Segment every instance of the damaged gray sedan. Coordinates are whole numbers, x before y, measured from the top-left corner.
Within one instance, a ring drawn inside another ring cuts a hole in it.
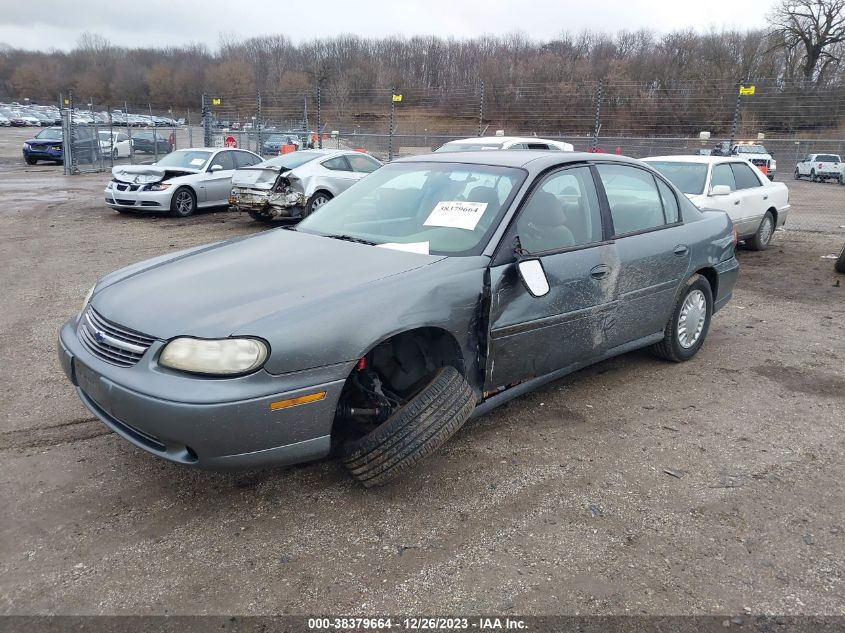
[[[427,155],[399,160],[380,169],[310,215],[295,228],[287,227],[158,257],[104,276],[94,287],[77,315],[61,328],[58,348],[61,365],[85,405],[108,427],[134,445],[172,462],[211,469],[290,464],[337,454],[354,477],[367,487],[384,483],[431,455],[471,417],[592,363],[646,346],[668,361],[690,360],[704,344],[714,314],[730,300],[738,272],[732,223],[724,212],[699,210],[667,180],[643,162],[609,155],[525,151]]]
[[[249,214],[255,221],[268,222],[277,218],[304,218],[366,176],[381,167],[382,163],[369,155],[349,150],[327,150],[314,149],[289,153],[248,168],[236,170],[232,178],[232,187],[229,199],[230,205]]]

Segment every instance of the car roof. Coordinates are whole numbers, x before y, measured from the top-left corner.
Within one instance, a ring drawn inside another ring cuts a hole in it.
[[[491,142],[505,143],[506,142],[562,142],[556,140],[537,137],[494,136],[484,136],[480,137],[470,137],[462,139],[454,139],[445,143],[448,144],[452,143],[469,144],[487,144]]]
[[[746,160],[737,156],[721,156],[699,155],[669,155],[667,156],[656,156],[648,157],[641,159],[645,162],[659,161],[664,162],[683,162],[709,164],[721,162],[735,162]]]
[[[522,150],[518,151],[502,150],[484,150],[480,151],[431,153],[402,158],[392,161],[396,163],[412,163],[416,162],[468,164],[522,168],[535,173],[557,165],[590,161],[615,162],[634,164],[642,164],[637,160],[629,157],[612,154],[577,152],[550,152],[546,150]]]

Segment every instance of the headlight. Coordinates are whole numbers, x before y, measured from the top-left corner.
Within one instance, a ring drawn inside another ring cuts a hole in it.
[[[147,185],[146,188],[147,191],[162,191],[166,190],[171,187],[171,183],[156,183],[158,184]]]
[[[770,169],[772,170],[776,170],[776,162],[774,159],[770,161]]]
[[[80,311],[79,316],[80,317],[87,307],[90,301],[96,287],[96,283],[88,292],[84,300]]]
[[[261,367],[268,357],[268,346],[258,339],[246,338],[233,338],[210,340],[182,337],[171,340],[164,348],[159,358],[159,364],[170,368],[192,373],[216,375],[235,375],[249,373]]]
[[[29,150],[30,148],[30,147],[29,143],[24,143],[23,145],[23,149],[25,150]]]

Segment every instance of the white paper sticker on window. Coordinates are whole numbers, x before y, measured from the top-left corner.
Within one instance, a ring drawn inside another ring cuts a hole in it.
[[[206,161],[206,159],[200,158],[195,158],[190,161],[190,165],[197,166],[202,166]]]
[[[424,223],[425,226],[431,226],[457,228],[468,230],[474,230],[486,210],[488,203],[482,202],[452,201],[443,201],[438,203]]]
[[[404,243],[387,243],[377,244],[378,247],[401,251],[429,255],[429,241],[424,242]]]

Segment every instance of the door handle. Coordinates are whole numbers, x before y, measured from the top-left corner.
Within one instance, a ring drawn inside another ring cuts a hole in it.
[[[678,245],[674,248],[673,253],[677,256],[682,256],[686,254],[689,250],[688,246],[686,245],[680,244],[682,245]]]
[[[763,198],[765,200],[769,199],[768,198],[768,195],[764,195]]]
[[[607,276],[610,272],[610,267],[602,264],[603,265],[598,265],[591,269],[590,276],[594,279],[601,279]]]
[[[738,199],[734,201],[734,205],[738,205],[742,202],[740,201],[742,200]]]

